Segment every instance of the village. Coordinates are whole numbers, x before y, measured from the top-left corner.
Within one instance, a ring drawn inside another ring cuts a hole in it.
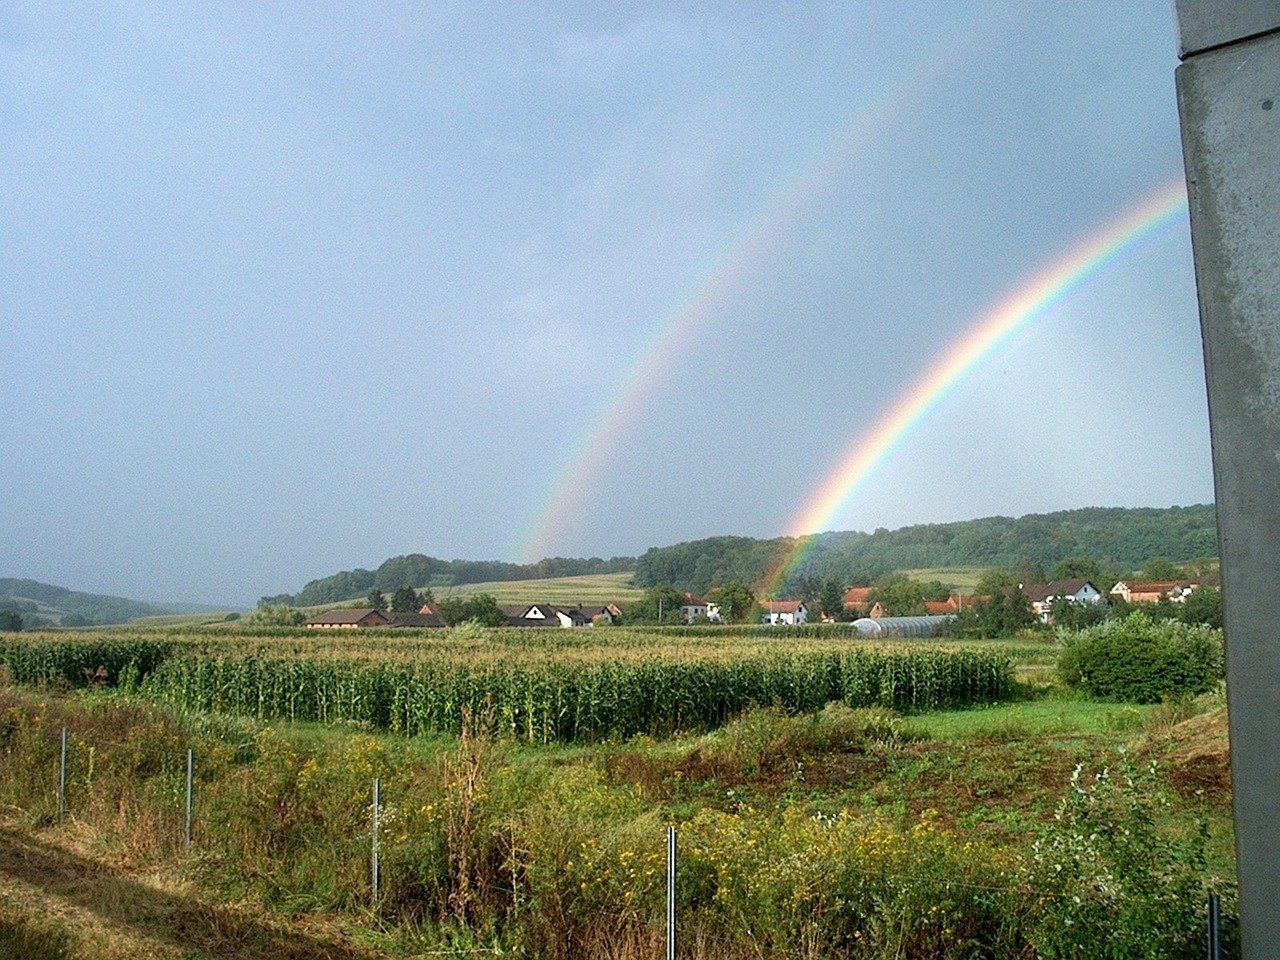
[[[1039,624],[1052,624],[1054,604],[1095,605],[1110,601],[1128,604],[1182,604],[1201,587],[1220,588],[1220,577],[1215,573],[1187,579],[1171,580],[1120,580],[1104,595],[1091,581],[1082,579],[1056,580],[1043,583],[1023,583],[1005,588],[1004,595],[1022,594]],[[616,603],[593,606],[580,604],[573,606],[535,602],[502,608],[507,626],[535,628],[574,628],[617,624],[625,621],[624,608]],[[448,625],[437,603],[428,600],[417,612],[385,611],[374,606],[329,609],[306,620],[306,627],[313,629],[400,628],[442,628]],[[875,586],[853,586],[843,593],[843,618],[822,611],[813,622],[833,623],[840,619],[854,622],[905,619],[908,614],[890,609],[875,596]],[[992,595],[964,595],[955,591],[945,600],[924,600],[924,626],[935,627],[964,610],[977,611],[994,599]],[[810,623],[810,605],[800,599],[768,599],[759,601],[761,625],[790,626]],[[684,592],[679,613],[685,625],[726,623],[714,589],[706,598]]]

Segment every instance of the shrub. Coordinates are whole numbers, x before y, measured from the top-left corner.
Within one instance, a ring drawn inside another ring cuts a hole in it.
[[[1144,612],[1138,612],[1118,621],[1108,621],[1075,633],[1060,632],[1059,639],[1065,645],[1058,662],[1058,674],[1067,685],[1095,698],[1150,703],[1173,697],[1198,695],[1212,689],[1224,674],[1221,632],[1202,625],[1185,624],[1171,620],[1154,620]]]

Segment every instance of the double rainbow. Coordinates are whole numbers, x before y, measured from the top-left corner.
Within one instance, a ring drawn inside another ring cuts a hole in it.
[[[710,325],[745,275],[749,275],[766,255],[783,244],[786,230],[842,175],[859,155],[880,141],[880,135],[994,27],[996,20],[989,17],[974,21],[968,29],[952,35],[929,56],[921,59],[899,82],[886,84],[870,98],[849,122],[714,261],[711,266],[660,321],[570,451],[529,531],[514,548],[523,563],[532,563],[548,554],[556,534],[572,520],[615,450],[617,441],[643,412],[646,401],[666,379],[688,345]]]
[[[806,560],[819,540],[811,535],[830,528],[870,475],[980,362],[1031,321],[1044,314],[1101,271],[1184,215],[1188,204],[1181,179],[1163,187],[1112,221],[1107,227],[1078,244],[984,313],[884,412],[876,423],[855,441],[788,528],[788,536],[798,538],[784,550],[760,586],[759,596],[771,597]]]

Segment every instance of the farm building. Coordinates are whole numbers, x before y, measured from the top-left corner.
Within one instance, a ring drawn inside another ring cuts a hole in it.
[[[357,609],[337,609],[326,611],[311,618],[305,623],[309,629],[353,629],[386,626],[389,622],[390,618],[379,610],[372,608],[359,608]]]
[[[1179,581],[1119,581],[1110,591],[1110,595],[1130,603],[1157,603],[1165,597],[1177,603],[1185,599],[1184,585]]]
[[[761,622],[765,624],[776,625],[782,624],[793,625],[807,623],[807,607],[803,601],[791,600],[766,600],[759,602],[763,611]]]
[[[853,628],[863,637],[873,638],[894,637],[930,637],[938,635],[945,624],[955,618],[951,615],[935,615],[927,616],[861,618],[853,622]]]

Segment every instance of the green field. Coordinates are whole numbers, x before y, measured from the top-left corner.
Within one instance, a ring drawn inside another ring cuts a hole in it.
[[[623,605],[640,597],[644,591],[631,584],[632,574],[628,572],[527,580],[486,582],[431,588],[437,601],[450,597],[463,599],[482,593],[493,595],[501,607],[540,602],[566,606],[589,605],[602,605],[613,602]],[[329,603],[305,609],[310,613],[346,606],[364,605],[365,597],[356,597],[339,604]],[[419,588],[419,594],[424,593],[424,588]]]
[[[1112,958],[1200,957],[1202,898],[1212,888],[1235,910],[1224,708],[1219,697],[1149,707],[1076,700],[1052,682],[1053,645],[1039,640],[858,642],[841,627],[372,631],[247,630],[230,623],[215,629],[15,635],[0,638],[0,957],[190,960],[512,956],[553,960],[636,960],[663,955],[665,828],[679,828],[681,956],[693,960],[1090,957],[1105,938]],[[183,779],[187,749],[196,756],[194,850],[184,848]],[[380,781],[379,903],[372,905],[370,795],[374,777]],[[66,821],[59,823],[56,789],[61,728],[68,728]],[[1010,683],[1010,666],[1037,683]]]
[[[977,566],[969,567],[946,567],[914,569],[901,571],[912,580],[920,582],[938,581],[965,594],[970,594],[988,568]]]

